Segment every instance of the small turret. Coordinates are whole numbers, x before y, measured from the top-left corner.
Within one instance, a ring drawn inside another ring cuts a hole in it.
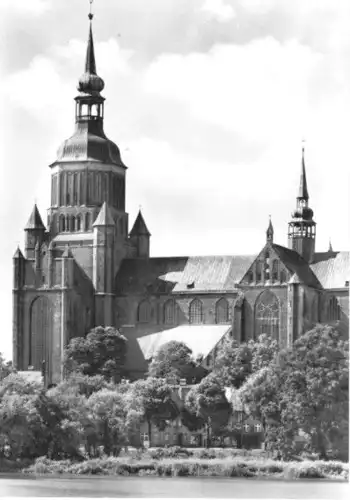
[[[13,268],[14,272],[13,279],[13,288],[16,290],[22,287],[24,283],[25,261],[25,259],[19,247],[19,245],[13,257]]]
[[[269,216],[269,224],[266,233],[266,241],[270,243],[273,243],[274,231],[271,219],[271,216]]]
[[[316,224],[313,219],[313,211],[309,206],[309,196],[307,187],[305,163],[304,155],[305,151],[303,146],[302,151],[302,160],[300,182],[297,200],[296,209],[292,214],[292,220],[289,222],[288,237],[289,248],[298,252],[307,262],[311,263],[314,259],[316,231]]]
[[[144,258],[148,258],[150,254],[150,237],[151,235],[147,227],[141,212],[141,209],[138,214],[133,227],[130,232],[130,240],[132,244],[136,249],[136,253],[137,257]]]
[[[24,229],[25,231],[25,255],[27,259],[35,259],[35,250],[37,243],[41,244],[44,240],[45,232],[45,227],[43,223],[39,212],[36,203],[33,208],[32,212],[26,225]]]

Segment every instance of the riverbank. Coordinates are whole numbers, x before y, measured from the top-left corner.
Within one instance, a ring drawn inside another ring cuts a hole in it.
[[[322,479],[347,481],[349,477],[349,464],[333,461],[326,462],[319,461],[286,462],[270,460],[233,458],[229,457],[208,459],[188,458],[142,459],[138,460],[133,458],[119,457],[108,457],[86,460],[82,462],[74,462],[69,460],[53,461],[45,457],[41,457],[28,467],[22,469],[22,473],[32,475],[84,475],[117,476],[147,476],[170,477],[209,477],[264,478],[292,480],[297,479]]]

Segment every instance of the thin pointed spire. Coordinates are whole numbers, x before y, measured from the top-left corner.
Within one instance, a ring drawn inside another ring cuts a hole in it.
[[[81,92],[92,95],[98,95],[104,88],[104,82],[102,78],[97,75],[94,45],[92,27],[92,23],[93,15],[91,11],[91,7],[92,1],[90,1],[90,12],[88,16],[90,21],[89,26],[89,33],[88,40],[85,63],[85,71],[79,80],[78,89]]]
[[[25,228],[25,230],[36,229],[45,229],[45,227],[43,223],[39,212],[36,204],[34,204],[34,206]]]
[[[267,241],[273,243],[274,230],[273,227],[271,217],[271,215],[269,215],[269,224],[266,233]]]
[[[137,217],[133,226],[130,232],[130,236],[138,236],[142,235],[151,236],[151,235],[147,227],[140,209],[137,216]]]
[[[306,174],[305,163],[305,141],[303,141],[302,152],[302,163],[301,167],[300,184],[299,188],[298,199],[303,199],[308,202],[309,196],[307,186]]]
[[[92,28],[92,23],[90,19],[89,37],[88,42],[86,55],[85,68],[85,72],[87,73],[96,75],[96,63],[95,59],[94,46]]]
[[[332,242],[331,244],[331,239],[329,239],[329,245],[328,252],[332,253],[333,251]]]

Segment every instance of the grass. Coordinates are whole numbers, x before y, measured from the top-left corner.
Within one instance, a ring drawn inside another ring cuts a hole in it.
[[[45,457],[38,458],[36,462],[22,471],[31,474],[63,474],[86,475],[131,476],[143,476],[148,475],[164,477],[202,477],[206,476],[213,477],[263,477],[280,478],[289,480],[309,478],[313,479],[318,478],[348,480],[349,465],[341,462],[306,461],[298,462],[284,462],[258,457],[227,456],[223,458],[202,458],[191,456],[183,458],[169,457],[161,457],[157,459],[147,456],[136,458],[131,455],[122,457],[103,457],[95,459],[89,459],[83,462],[76,463],[69,460],[59,461],[52,461]]]

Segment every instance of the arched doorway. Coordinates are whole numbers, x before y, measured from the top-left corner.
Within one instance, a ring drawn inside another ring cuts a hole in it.
[[[277,296],[269,290],[265,290],[257,299],[255,307],[255,339],[257,339],[260,335],[265,334],[275,340],[279,341],[279,319],[280,305]]]
[[[33,367],[35,371],[42,371],[42,363],[45,359],[46,365],[46,370],[47,374],[51,374],[51,359],[52,329],[53,318],[51,301],[47,298],[42,296],[35,299],[31,305],[30,314],[30,329],[29,352],[29,361],[28,365]]]

